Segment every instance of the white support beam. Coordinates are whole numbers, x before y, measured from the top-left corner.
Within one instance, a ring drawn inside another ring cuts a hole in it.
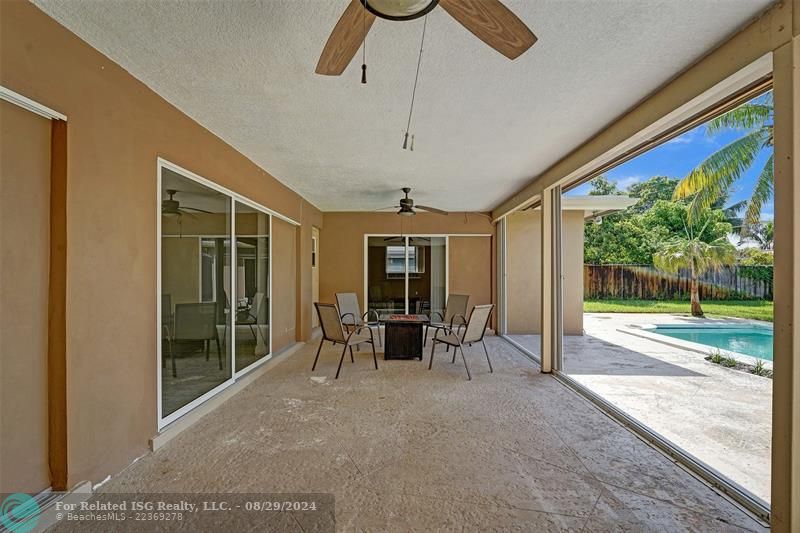
[[[771,525],[774,532],[800,532],[800,36],[795,36],[792,41],[776,49],[773,56],[774,94],[774,176],[775,180],[774,331],[773,427],[772,456]],[[800,2],[795,1],[794,8],[800,10]],[[800,20],[800,13],[796,13],[795,20]]]
[[[561,186],[555,186],[544,191],[542,198],[542,230],[541,271],[542,275],[541,292],[541,372],[548,373],[562,368],[563,334],[563,279],[562,256],[562,229]]]

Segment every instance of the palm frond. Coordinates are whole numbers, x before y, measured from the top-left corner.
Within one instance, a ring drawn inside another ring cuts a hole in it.
[[[673,196],[676,200],[693,196],[690,206],[690,219],[698,215],[700,211],[711,207],[714,203],[742,174],[752,163],[763,146],[764,141],[771,135],[767,128],[762,128],[751,132],[734,141],[712,154],[681,180],[676,188]]]
[[[748,130],[762,127],[769,123],[772,119],[773,109],[771,102],[765,103],[746,103],[708,122],[706,126],[706,134],[713,135],[727,129],[735,129]]]
[[[756,184],[752,195],[748,203],[745,215],[745,222],[743,226],[753,225],[760,222],[762,206],[771,199],[773,195],[774,181],[774,154],[770,156],[756,181]]]
[[[707,271],[718,269],[725,265],[732,264],[735,259],[735,248],[724,236],[709,243],[696,238],[675,237],[662,243],[659,250],[653,256],[654,267],[665,272],[676,273],[682,270],[692,268],[699,275]]]

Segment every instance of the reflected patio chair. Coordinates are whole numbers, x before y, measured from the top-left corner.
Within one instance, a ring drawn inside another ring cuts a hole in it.
[[[173,341],[203,341],[207,361],[209,360],[210,344],[212,340],[216,342],[219,367],[222,371],[224,355],[221,350],[216,321],[217,304],[213,302],[206,303],[191,303],[175,304],[175,311]],[[177,377],[175,366],[175,350],[172,349],[172,361],[173,377]]]
[[[258,340],[254,326],[258,329],[259,334],[266,345],[269,341],[265,338],[260,326],[266,325],[267,321],[266,312],[268,308],[268,301],[265,297],[265,293],[257,292],[253,297],[252,303],[250,309],[241,312],[237,314],[237,325],[248,325],[256,342]]]
[[[450,329],[458,329],[466,323],[466,318],[469,295],[457,294],[451,294],[448,296],[444,316],[438,311],[431,312],[430,323],[426,325],[424,343],[427,344],[428,333],[429,327],[437,330],[446,327]],[[439,320],[436,320],[437,315]]]
[[[493,370],[487,349],[484,340],[484,335],[490,319],[494,304],[487,304],[485,305],[479,305],[474,307],[464,330],[463,335],[459,332],[447,326],[437,329],[433,339],[429,367],[429,371],[432,367],[433,358],[436,345],[439,343],[454,347],[453,359],[450,363],[455,363],[456,352],[460,349],[469,381],[471,376],[464,353],[463,348],[465,344],[471,347],[473,343],[480,342],[483,346],[491,374]],[[439,336],[440,331],[443,335]]]
[[[172,338],[173,322],[174,318],[172,309],[171,294],[161,294],[161,319],[162,339],[166,340],[170,357],[172,361],[172,367],[173,376],[175,376],[175,364],[174,357],[172,353],[173,348],[172,343]],[[162,357],[162,368],[166,368],[166,357]]]
[[[312,372],[314,371],[319,358],[322,347],[325,341],[329,341],[335,344],[343,344],[344,346],[338,366],[335,379],[338,379],[345,355],[349,348],[351,362],[355,362],[352,347],[367,343],[371,344],[375,369],[378,369],[377,360],[372,329],[366,324],[354,327],[349,333],[345,333],[345,328],[336,306],[332,304],[326,304],[315,302],[317,312],[323,335],[312,367]],[[369,336],[359,333],[364,330],[369,331]]]
[[[346,293],[336,293],[336,298],[339,311],[343,325],[350,331],[353,328],[365,326],[377,329],[378,339],[378,345],[382,347],[381,340],[378,313],[374,310],[368,311],[362,315],[360,309],[358,299],[355,293],[350,292]],[[368,316],[373,314],[374,320],[370,321]]]

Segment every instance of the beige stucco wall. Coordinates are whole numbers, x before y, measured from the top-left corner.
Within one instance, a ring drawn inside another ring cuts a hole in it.
[[[507,217],[507,249],[506,254],[507,284],[507,326],[509,334],[523,334],[540,333],[541,325],[540,293],[541,287],[541,210],[528,210],[513,213]],[[564,211],[562,227],[563,236],[564,292],[564,333],[568,335],[583,335],[583,244],[584,226],[583,211]]]
[[[320,230],[320,248],[324,266],[320,270],[320,302],[335,302],[335,292],[355,292],[363,303],[364,281],[364,234],[451,234],[449,251],[450,291],[470,294],[470,306],[486,303],[493,303],[492,250],[495,228],[487,217],[475,214],[454,213],[448,216],[420,213],[410,219],[401,217],[393,213],[356,212],[352,213],[324,213],[324,227]],[[458,234],[474,234],[487,235],[482,237],[454,236]]]
[[[153,92],[130,74],[24,0],[0,1],[0,84],[68,115],[67,230],[67,377],[69,486],[84,479],[96,482],[119,471],[148,449],[148,439],[157,432],[156,393],[156,224],[158,213],[156,162],[159,156],[303,223],[294,246],[283,240],[272,249],[275,257],[292,254],[298,270],[295,285],[275,295],[274,313],[287,310],[300,325],[293,334],[299,337],[310,330],[310,300],[297,312],[296,297],[311,297],[310,255],[297,250],[310,248],[311,221],[321,224],[321,214],[309,203]]]
[[[47,380],[50,162],[50,121],[0,100],[0,264],[0,433],[2,440],[0,447],[0,492],[38,492],[50,486],[48,463]]]

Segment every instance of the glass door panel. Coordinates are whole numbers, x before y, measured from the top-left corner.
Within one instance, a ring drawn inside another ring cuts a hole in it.
[[[367,237],[367,310],[377,312],[378,314],[405,313],[406,291],[405,237],[399,236],[390,236],[388,237]]]
[[[409,236],[367,237],[367,310],[376,311],[379,315],[393,313],[406,313],[430,315],[433,310],[443,314],[447,299],[446,288],[447,284],[446,269],[446,237]]]
[[[236,258],[235,337],[235,370],[238,372],[270,354],[270,292],[270,268],[269,255],[270,223],[269,215],[236,201],[235,207]]]
[[[446,303],[446,237],[420,237],[410,236],[409,240],[408,255],[409,259],[408,268],[408,277],[409,281],[408,294],[409,312],[415,314],[423,314],[429,316],[433,312],[437,312],[444,316],[444,310]]]
[[[230,257],[231,203],[230,198],[168,169],[162,169],[161,260],[161,319],[162,369],[161,374],[162,416],[167,416],[225,382],[231,377],[230,314],[228,301]]]

